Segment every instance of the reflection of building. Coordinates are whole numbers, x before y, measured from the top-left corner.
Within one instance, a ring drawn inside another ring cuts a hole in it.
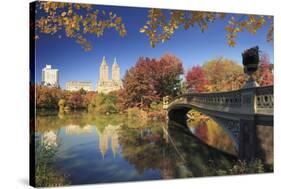
[[[92,128],[91,130],[92,126],[90,125],[88,125],[81,127],[78,125],[70,125],[65,128],[65,133],[68,135],[78,135],[87,133],[91,133],[92,132]]]
[[[98,133],[99,137],[99,148],[101,153],[103,157],[104,158],[108,148],[108,136],[107,132],[102,132],[104,133]]]
[[[46,67],[42,69],[42,84],[46,86],[58,87],[59,85],[59,73],[58,69],[52,69],[51,65],[46,65]]]
[[[112,66],[112,78],[110,81],[108,72],[109,72],[108,64],[107,64],[104,56],[101,64],[100,67],[100,79],[97,83],[97,89],[98,93],[108,93],[112,91],[118,90],[122,87],[122,83],[120,79],[120,68],[117,62],[115,57],[114,62]]]
[[[50,149],[54,148],[58,146],[58,133],[55,131],[45,131],[47,132],[43,132],[42,137],[42,144],[46,149]]]
[[[77,91],[81,89],[83,89],[87,91],[93,91],[92,82],[88,81],[70,81],[66,82],[66,87],[65,89],[69,91]]]
[[[108,144],[110,138],[111,141],[111,149],[114,156],[115,157],[119,146],[118,137],[118,128],[121,126],[117,125],[118,126],[112,125],[108,125],[102,132],[97,129],[97,133],[99,137],[99,145],[100,151],[103,157],[104,158],[108,149]]]

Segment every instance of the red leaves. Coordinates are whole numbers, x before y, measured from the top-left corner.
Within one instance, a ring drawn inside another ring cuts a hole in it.
[[[179,89],[179,82],[180,84],[179,76],[183,71],[182,63],[179,59],[174,56],[169,54],[166,54],[158,60],[145,57],[140,57],[135,66],[128,70],[125,76],[123,81],[124,91],[126,98],[125,102],[127,107],[131,107],[138,106],[146,108],[150,105],[152,101],[158,101],[164,96],[169,95],[174,96]]]
[[[206,123],[207,122],[203,122],[201,123],[196,127],[195,134],[197,137],[206,142],[208,141],[208,127]]]
[[[187,82],[187,89],[192,92],[205,92],[207,89],[208,80],[207,80],[204,72],[201,66],[193,66],[192,69],[187,72],[185,77]]]
[[[260,86],[264,86],[273,85],[273,76],[272,67],[269,59],[268,54],[263,53],[261,56],[260,62],[260,66],[259,67],[256,75],[257,77],[258,82]]]

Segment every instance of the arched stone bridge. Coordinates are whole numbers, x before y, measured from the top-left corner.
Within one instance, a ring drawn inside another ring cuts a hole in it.
[[[268,156],[262,148],[264,141],[268,135],[268,128],[270,131],[272,137],[273,129],[273,86],[264,87],[246,88],[238,90],[226,92],[206,93],[189,93],[181,95],[175,98],[170,102],[166,99],[163,106],[168,112],[168,117],[170,121],[175,121],[184,125],[186,125],[187,117],[187,113],[191,108],[203,113],[211,118],[219,124],[226,132],[234,142],[240,159],[249,160],[262,156],[268,159],[268,158],[264,156]],[[263,136],[265,132],[267,135]]]

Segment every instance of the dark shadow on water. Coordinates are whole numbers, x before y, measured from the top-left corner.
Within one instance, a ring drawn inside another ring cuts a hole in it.
[[[194,141],[199,144],[206,147],[211,151],[213,151],[217,153],[220,153],[226,156],[230,156],[228,157],[233,158],[236,160],[237,160],[237,156],[234,155],[219,149],[206,143],[199,138],[190,131],[187,125],[182,125],[176,122],[170,122],[168,128],[168,130],[170,134],[174,132],[178,134],[182,134],[184,138],[184,136],[188,137],[192,137]]]

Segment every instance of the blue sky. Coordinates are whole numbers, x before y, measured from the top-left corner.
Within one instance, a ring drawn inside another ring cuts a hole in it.
[[[237,43],[235,47],[230,47],[227,45],[226,32],[224,28],[227,20],[221,21],[219,20],[210,24],[208,29],[203,34],[197,26],[187,30],[179,29],[175,32],[171,39],[162,44],[157,44],[155,48],[150,47],[149,38],[138,30],[144,25],[147,20],[148,9],[138,8],[119,7],[109,6],[95,6],[103,10],[109,10],[122,17],[124,23],[127,30],[127,35],[121,38],[115,30],[106,30],[103,36],[99,38],[92,35],[88,38],[93,45],[93,49],[87,52],[73,39],[63,37],[59,39],[56,35],[40,35],[40,39],[36,41],[36,82],[41,83],[41,70],[48,64],[55,68],[59,69],[59,78],[60,86],[64,88],[66,82],[71,80],[80,81],[92,81],[95,89],[97,81],[99,77],[99,66],[104,55],[110,68],[115,57],[121,69],[122,78],[127,70],[135,64],[139,57],[143,56],[153,58],[159,58],[165,53],[169,52],[177,56],[183,63],[185,71],[195,65],[200,65],[209,60],[221,56],[223,56],[241,63],[241,52],[246,49],[258,45],[262,51],[268,52],[271,61],[273,64],[273,44],[266,41],[267,25],[258,31],[256,35],[252,35],[247,32],[239,33],[236,41]]]

